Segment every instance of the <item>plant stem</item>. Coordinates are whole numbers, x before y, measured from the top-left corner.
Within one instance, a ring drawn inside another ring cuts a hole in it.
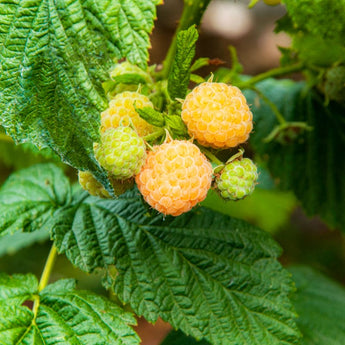
[[[54,244],[53,244],[50,251],[44,267],[44,269],[42,273],[38,288],[38,292],[41,292],[47,285],[49,281],[50,276],[57,256],[57,250]]]
[[[39,293],[47,286],[57,255],[57,250],[54,244],[53,244],[51,248],[44,267],[40,280],[38,287],[38,293]],[[33,309],[34,316],[32,322],[35,323],[36,318],[40,301],[39,295],[38,294],[34,296],[34,299]]]
[[[154,140],[158,138],[164,134],[165,134],[165,132],[164,128],[162,128],[150,134],[143,137],[144,141],[149,141]]]
[[[214,154],[204,147],[203,147],[200,145],[198,145],[198,146],[203,153],[204,153],[206,157],[210,159],[211,161],[212,162],[218,165],[224,165],[224,163],[219,160]]]
[[[167,78],[170,72],[173,62],[176,50],[177,34],[182,30],[188,29],[193,24],[197,26],[200,24],[203,14],[211,0],[184,0],[184,7],[180,21],[172,41],[165,59],[163,63],[163,67],[162,74],[163,78]]]
[[[274,114],[275,115],[278,122],[283,125],[286,124],[286,120],[277,107],[270,99],[259,90],[257,88],[253,87],[250,88],[257,93],[262,99],[265,103],[266,102],[271,109]]]
[[[248,80],[241,83],[238,83],[237,86],[242,89],[248,88],[252,88],[255,84],[266,79],[280,76],[300,71],[305,67],[302,63],[298,63],[293,65],[275,68],[263,73],[257,75],[253,77]]]

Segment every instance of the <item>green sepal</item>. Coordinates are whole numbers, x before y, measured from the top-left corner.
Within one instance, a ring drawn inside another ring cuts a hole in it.
[[[150,107],[137,108],[135,107],[136,112],[138,113],[140,117],[150,124],[157,127],[162,127],[165,125],[165,121],[162,113]]]
[[[176,115],[171,115],[165,114],[165,121],[166,125],[171,132],[178,137],[188,137],[188,131],[186,126],[182,120],[180,116]]]

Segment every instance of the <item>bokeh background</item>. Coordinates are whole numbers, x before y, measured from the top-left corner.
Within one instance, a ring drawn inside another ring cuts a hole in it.
[[[280,261],[285,265],[296,264],[306,264],[345,284],[345,239],[337,229],[329,229],[318,217],[308,218],[292,193],[275,190],[274,181],[265,170],[260,170],[260,182],[253,195],[242,201],[228,203],[221,201],[217,195],[211,191],[204,205],[217,210],[221,209],[229,215],[244,219],[270,232],[285,250]],[[257,74],[279,65],[280,53],[278,46],[285,47],[291,42],[286,34],[274,34],[275,21],[285,14],[284,6],[269,7],[260,1],[251,11],[247,8],[249,1],[231,0],[213,0],[204,17],[201,28],[197,49],[197,57],[207,57],[221,60],[224,67],[231,67],[229,48],[230,44],[236,47],[240,61],[243,65],[245,74]],[[46,233],[37,233],[35,237],[19,238],[15,236],[0,239],[0,270],[9,273],[20,273],[33,272],[39,277],[50,248]],[[150,63],[159,65],[164,59],[183,7],[183,0],[165,0],[165,4],[158,8],[158,18],[151,38]],[[0,184],[14,171],[38,162],[56,159],[48,154],[35,153],[27,146],[15,147],[12,141],[0,130]],[[74,268],[64,256],[59,256],[52,275],[52,280],[69,277],[77,277],[80,288],[93,290],[102,294],[107,294],[100,284],[101,272],[87,275]],[[170,330],[170,325],[160,321],[154,326],[149,324],[144,320],[139,320],[138,331],[144,345],[158,345]],[[76,171],[64,165],[65,173],[76,182]],[[215,67],[202,69],[201,73],[206,77]],[[28,246],[18,251],[17,247]],[[299,74],[293,78],[302,78]]]

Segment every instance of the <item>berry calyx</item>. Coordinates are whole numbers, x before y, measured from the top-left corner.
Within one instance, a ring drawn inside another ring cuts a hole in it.
[[[128,126],[132,123],[140,137],[142,137],[150,134],[154,132],[157,128],[148,123],[143,119],[139,115],[136,111],[135,107],[139,108],[148,107],[154,108],[150,100],[146,96],[141,94],[137,92],[126,91],[117,95],[109,102],[109,106],[106,110],[101,113],[101,131],[103,132],[110,128],[116,128],[120,126]]]
[[[182,106],[182,111],[181,116],[187,127],[189,134],[197,140],[201,145],[216,148],[229,148],[234,147],[246,141],[248,138],[253,126],[252,121],[252,114],[244,96],[241,91],[237,87],[221,83],[206,82],[197,86],[187,96]]]
[[[198,203],[204,200],[211,185],[212,179],[212,167],[206,157],[202,154],[197,146],[188,141],[174,140],[168,143],[153,147],[153,151],[149,152],[145,163],[140,172],[135,178],[138,187],[146,202],[163,214],[177,216],[188,211]]]
[[[257,168],[255,164],[248,158],[244,158],[239,160],[235,160],[227,164],[216,179],[215,184],[220,194],[224,199],[228,199],[236,201],[242,199],[251,194],[254,190],[258,177]]]
[[[126,179],[138,174],[146,158],[146,147],[143,139],[130,127],[121,127],[116,128],[110,128],[101,134],[101,140],[100,144],[94,144],[94,150],[95,156],[101,166],[105,169],[116,179]]]

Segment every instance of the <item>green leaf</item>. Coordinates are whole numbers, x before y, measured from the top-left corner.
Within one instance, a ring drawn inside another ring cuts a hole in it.
[[[99,139],[99,114],[107,105],[101,82],[107,78],[107,72],[111,65],[113,57],[126,57],[131,62],[145,67],[148,56],[149,39],[148,35],[152,30],[156,1],[152,0],[139,1],[129,0],[122,1],[112,0],[99,1],[91,0],[76,1],[62,0],[57,2],[45,0],[0,0],[0,95],[0,119],[8,134],[19,142],[29,141],[41,148],[47,146],[59,154],[62,160],[81,170],[90,170],[111,191],[106,174],[94,158],[92,144]]]
[[[0,236],[12,234],[17,231],[34,231],[40,229],[50,229],[53,220],[52,215],[55,210],[71,202],[71,188],[68,180],[64,175],[61,169],[50,163],[36,165],[12,174],[4,184],[0,190]]]
[[[255,130],[251,136],[251,143],[256,153],[261,155],[263,159],[267,160],[268,168],[279,183],[280,187],[285,190],[293,190],[308,214],[313,215],[319,214],[329,225],[345,230],[345,185],[343,175],[345,168],[345,161],[343,157],[345,149],[345,134],[344,107],[332,102],[326,107],[323,103],[321,96],[310,90],[306,92],[304,83],[296,83],[286,80],[279,81],[270,79],[257,85],[258,89],[276,105],[287,121],[300,121],[305,122],[314,129],[301,133],[296,140],[285,146],[275,141],[267,143],[263,141],[278,123],[270,107],[253,92],[249,91],[245,93],[254,115]]]
[[[201,68],[209,65],[210,64],[210,60],[209,58],[201,57],[203,58],[198,58],[193,64],[190,69],[191,72],[193,72]]]
[[[209,345],[209,343],[208,342],[204,340],[198,341],[193,338],[189,336],[187,336],[180,331],[171,331],[161,344],[162,345]]]
[[[40,150],[35,146],[29,143],[27,143],[16,145],[10,137],[5,134],[0,125],[0,160],[5,166],[9,168],[20,169],[35,164],[48,161],[54,161],[59,162],[60,160],[58,156],[54,152],[47,148]]]
[[[297,292],[293,299],[294,304],[299,316],[297,320],[300,329],[303,335],[303,345],[324,345],[328,344],[337,345],[343,345],[345,337],[345,291],[344,287],[321,274],[307,267],[292,267],[290,270],[296,283]]]
[[[171,115],[165,114],[165,122],[166,124],[173,134],[174,134],[178,137],[188,137],[188,131],[186,126],[182,120],[180,116],[176,115]]]
[[[132,190],[115,200],[101,200],[93,197],[83,198],[84,193],[75,196],[75,202],[55,212],[53,236],[58,250],[65,253],[73,264],[85,271],[91,272],[100,266],[108,271],[106,284],[113,285],[114,291],[124,303],[129,303],[135,312],[153,323],[160,316],[172,325],[197,338],[205,337],[213,344],[268,344],[297,344],[298,334],[294,321],[294,315],[288,296],[292,288],[290,277],[277,261],[280,249],[268,234],[248,224],[203,208],[176,218],[150,215],[138,196],[137,190]],[[114,264],[118,274],[112,274]]]
[[[165,121],[162,113],[161,113],[150,107],[144,107],[142,108],[135,108],[136,111],[139,115],[142,118],[147,122],[153,126],[162,127],[165,125]]]
[[[198,32],[194,25],[189,28],[189,29],[180,31],[177,36],[177,41],[175,57],[170,74],[168,80],[168,91],[170,96],[173,100],[177,98],[184,98],[187,92],[190,79],[191,65],[193,59],[195,54],[195,45],[198,38]]]
[[[329,67],[338,62],[344,61],[345,51],[343,40],[345,33],[344,25],[345,17],[345,5],[344,1],[332,0],[282,0],[286,6],[288,14],[278,21],[277,31],[285,31],[292,36],[292,46],[298,57],[306,66],[311,67],[313,72],[315,72],[315,65],[325,67]],[[285,60],[289,61],[288,57],[292,52],[285,51]]]
[[[46,287],[43,291],[39,293],[37,279],[32,275],[20,275],[8,276],[1,273],[0,278],[0,343],[6,345],[21,344],[34,345],[50,345],[55,344],[68,345],[83,344],[94,345],[99,344],[130,345],[139,344],[140,339],[129,325],[136,325],[135,319],[131,313],[125,311],[119,306],[102,297],[91,292],[75,290],[75,281],[71,279],[61,280]],[[21,303],[28,300],[35,300],[35,313]]]
[[[297,201],[292,192],[284,192],[276,190],[267,190],[260,188],[261,184],[258,185],[255,189],[253,194],[245,198],[245,199],[234,202],[224,200],[214,191],[209,192],[208,196],[202,204],[207,207],[233,217],[239,218],[247,221],[255,225],[268,232],[273,233],[277,232],[288,221],[293,210],[296,207]]]
[[[282,0],[286,7],[290,17],[292,18],[296,30],[301,30],[326,39],[343,39],[345,32],[344,21],[345,23],[345,5],[344,1],[334,0]]]

